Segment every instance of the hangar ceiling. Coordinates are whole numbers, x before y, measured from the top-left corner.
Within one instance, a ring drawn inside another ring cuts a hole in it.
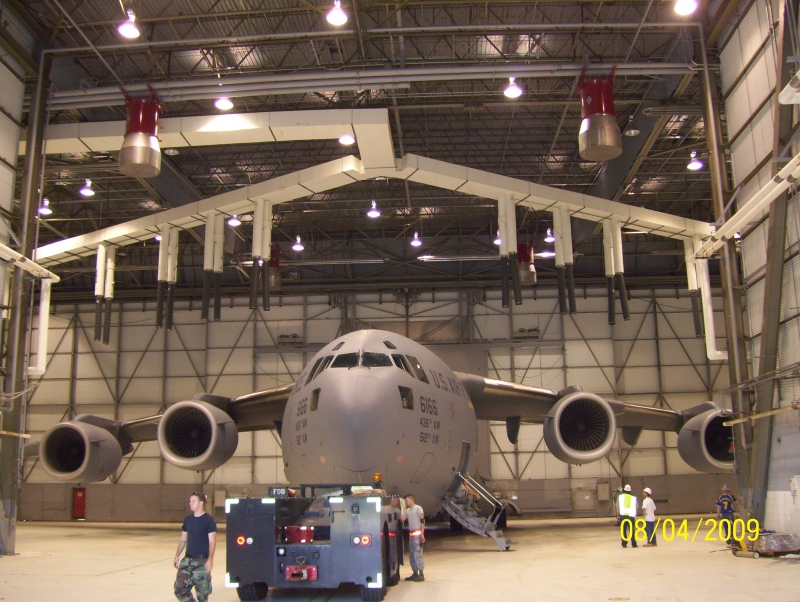
[[[344,0],[349,22],[337,29],[324,20],[331,3],[316,0],[136,1],[133,5],[142,36],[127,44],[115,29],[124,16],[117,0],[4,2],[3,47],[30,55],[30,48],[54,48],[48,120],[52,124],[116,121],[126,118],[120,85],[141,97],[143,85],[151,85],[165,101],[164,119],[220,114],[213,104],[221,88],[233,101],[237,113],[360,108],[388,108],[395,156],[413,154],[702,221],[713,221],[708,171],[687,171],[690,151],[705,155],[701,90],[694,43],[700,30],[689,22],[702,19],[712,67],[718,62],[714,47],[730,4],[685,18],[675,15],[672,2],[639,1],[609,2],[422,1],[379,2]],[[497,202],[407,181],[382,178],[362,181],[275,207],[273,238],[284,252],[284,289],[298,291],[451,286],[499,286],[500,264],[485,261],[424,263],[414,259],[422,253],[471,256],[496,253]],[[48,154],[42,190],[55,212],[42,220],[38,242],[45,245],[354,154],[334,139],[279,142],[193,146],[163,158],[162,175],[146,181],[119,174],[117,151]],[[605,163],[584,162],[578,154],[579,100],[575,91],[582,66],[595,76],[608,76],[615,65],[615,101],[621,130],[634,124],[640,135],[623,138],[623,156]],[[626,273],[630,286],[686,286],[681,242],[646,234],[625,233]],[[141,298],[155,292],[157,243],[126,247],[117,261],[117,298]],[[601,234],[592,222],[575,222],[576,279],[579,285],[604,284]],[[178,290],[194,296],[202,282],[202,227],[182,232]],[[248,277],[236,264],[248,260],[251,234],[247,221],[228,233],[225,290],[244,293]],[[64,264],[55,270],[64,278],[55,294],[64,298],[89,298],[93,292],[93,260],[89,258]],[[519,238],[541,248],[552,215],[521,206],[516,209]],[[536,258],[541,283],[555,282],[553,260]],[[502,95],[511,74],[525,91],[516,101]],[[377,258],[388,259],[384,264],[360,263],[325,265],[320,262]],[[88,201],[77,192],[88,178],[98,193]],[[383,215],[372,221],[364,214],[374,199]],[[426,243],[417,251],[407,244],[415,231]],[[297,254],[289,246],[301,234],[307,249]]]

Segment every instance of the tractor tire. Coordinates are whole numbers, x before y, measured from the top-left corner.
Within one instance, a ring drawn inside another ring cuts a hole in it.
[[[362,585],[360,588],[361,600],[365,602],[380,602],[384,599],[386,592],[386,588],[369,588]]]

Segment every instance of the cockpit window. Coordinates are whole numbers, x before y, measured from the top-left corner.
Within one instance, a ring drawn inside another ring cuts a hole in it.
[[[319,358],[315,363],[310,371],[309,370],[308,376],[305,382],[306,386],[312,380],[316,371],[323,359],[324,358]]]
[[[409,373],[413,378],[414,374],[411,367],[408,361],[404,356],[397,354],[392,354],[392,359],[394,360],[395,364],[398,368],[402,369]]]
[[[414,356],[407,356],[416,375],[418,379],[428,384],[429,382],[427,377],[423,369],[418,360]]]
[[[331,365],[331,368],[353,368],[358,366],[359,360],[359,353],[345,353],[337,356]]]
[[[382,353],[364,352],[362,356],[362,367],[368,368],[377,367],[391,367],[392,363],[388,355]]]
[[[318,376],[322,372],[326,369],[333,359],[334,356],[330,355],[325,357],[320,363],[315,364],[315,368],[312,372],[308,380],[309,383]]]

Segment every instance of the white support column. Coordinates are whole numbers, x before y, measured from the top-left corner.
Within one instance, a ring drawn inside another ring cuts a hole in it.
[[[41,284],[39,306],[37,340],[37,350],[36,361],[34,365],[28,367],[27,372],[28,376],[41,376],[45,373],[47,364],[47,352],[49,325],[50,302],[51,290],[51,279],[41,279]]]
[[[554,246],[555,256],[555,265],[562,268],[565,264],[564,237],[563,234],[563,226],[561,217],[560,208],[556,208],[552,213],[553,219],[553,234],[555,238]]]
[[[504,233],[501,229],[501,236],[506,243],[507,253],[517,253],[517,235],[515,203],[512,197],[509,195],[505,197],[506,209],[505,213],[506,223],[506,229]]]
[[[115,270],[116,246],[110,244],[107,248],[105,270],[104,293],[104,297],[108,300],[113,299],[114,290]]]
[[[161,226],[160,225],[161,237],[159,245],[158,272],[158,281],[163,282],[167,282],[168,262],[171,227],[166,224]]]
[[[499,251],[500,256],[508,256],[509,252],[508,228],[507,219],[507,204],[505,196],[498,200],[498,229],[501,240]]]
[[[603,247],[604,255],[605,275],[608,277],[613,277],[615,273],[612,226],[609,219],[605,219],[603,222]]]
[[[253,261],[256,262],[258,258],[264,257],[263,241],[264,217],[265,202],[262,198],[256,200],[253,222],[253,229],[252,252]]]
[[[261,242],[262,254],[261,256],[267,263],[271,257],[271,237],[272,229],[273,209],[272,211],[273,203],[269,200],[265,200],[264,203],[263,226]]]
[[[566,205],[562,205],[558,209],[560,213],[560,232],[556,233],[556,238],[562,237],[562,251],[565,265],[574,263],[573,245],[571,231],[571,220],[568,209]]]
[[[612,246],[613,250],[615,274],[620,274],[624,273],[623,254],[621,227],[618,217],[612,216],[610,219],[610,224],[613,243]]]
[[[708,267],[708,259],[704,258],[698,258],[696,262],[696,267],[698,282],[700,289],[703,313],[703,318],[705,330],[705,344],[708,359],[713,361],[720,360],[728,360],[728,352],[718,350],[716,346],[716,337],[713,313],[713,308],[710,281]]]
[[[695,250],[700,239],[696,238],[692,239],[688,238],[684,240],[684,249],[687,277],[687,282],[688,290],[693,291],[698,291],[698,280],[695,259]]]
[[[179,249],[179,230],[176,228],[170,228],[170,236],[168,254],[167,275],[166,279],[168,283],[172,284],[176,283],[177,275],[178,253]]]

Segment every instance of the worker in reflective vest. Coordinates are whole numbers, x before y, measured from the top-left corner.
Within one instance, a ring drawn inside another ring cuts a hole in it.
[[[637,511],[637,498],[631,494],[632,488],[628,483],[624,488],[624,491],[618,496],[618,511],[621,521],[621,533],[622,537],[621,542],[623,548],[627,547],[629,541],[633,547],[637,548],[638,544],[634,536],[634,522]]]

